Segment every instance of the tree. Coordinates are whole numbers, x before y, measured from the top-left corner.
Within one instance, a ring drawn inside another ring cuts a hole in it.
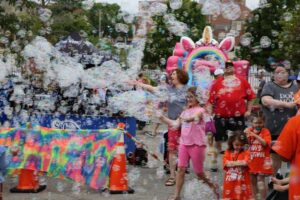
[[[81,12],[77,13],[65,12],[67,13],[61,13],[58,15],[53,16],[53,22],[51,26],[52,30],[51,35],[51,42],[54,43],[58,42],[60,38],[69,34],[72,32],[77,32],[84,31],[88,34],[92,34],[92,27],[88,20],[88,19],[84,14],[80,13]]]
[[[248,19],[246,23],[246,33],[244,36],[251,40],[251,43],[248,45],[241,46],[240,51],[237,52],[237,56],[250,61],[251,64],[255,64],[260,66],[264,66],[266,69],[270,69],[270,64],[273,62],[277,62],[285,60],[286,56],[283,52],[282,46],[282,42],[279,37],[280,33],[283,31],[283,27],[280,22],[285,12],[289,9],[295,7],[295,0],[291,1],[273,0],[267,0],[265,4],[252,12],[253,17]]]
[[[164,21],[164,16],[152,16],[155,26],[147,35],[147,39],[145,48],[144,53],[143,63],[143,67],[148,66],[149,69],[165,68],[165,64],[168,57],[172,55],[172,52],[175,45],[180,39],[180,35],[176,35],[169,30],[165,20]],[[168,8],[167,12],[175,17],[177,20],[186,24],[189,30],[183,35],[189,37],[195,41],[197,41],[201,36],[202,31],[205,25],[205,17],[201,13],[201,6],[196,2],[189,0],[184,0],[180,9],[174,10],[171,9],[168,3]]]
[[[284,13],[285,18],[282,22],[282,28],[283,30],[279,37],[282,42],[283,46],[284,55],[291,63],[292,68],[296,69],[300,69],[300,39],[299,35],[300,31],[300,1],[298,1],[295,7],[295,9],[293,9],[289,12]]]
[[[81,9],[83,0],[51,0],[51,4],[48,4],[48,6],[51,10],[53,13],[53,15],[59,15],[64,13],[73,12],[77,10],[77,9]]]
[[[114,39],[121,37],[123,38],[127,37],[131,38],[133,35],[132,29],[129,23],[129,29],[127,33],[121,32],[117,32],[115,27],[117,23],[120,23],[125,24],[121,14],[120,7],[118,4],[110,4],[96,3],[91,9],[88,13],[88,17],[94,29],[94,33],[97,33],[99,36],[99,31],[101,31],[101,36],[104,37],[108,37]]]

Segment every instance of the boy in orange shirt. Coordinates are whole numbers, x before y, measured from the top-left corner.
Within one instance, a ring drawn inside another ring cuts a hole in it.
[[[291,163],[290,177],[289,184],[289,200],[296,200],[300,199],[300,143],[300,114],[289,119],[282,131],[279,137],[272,148],[275,152],[281,156],[282,160],[286,161]]]

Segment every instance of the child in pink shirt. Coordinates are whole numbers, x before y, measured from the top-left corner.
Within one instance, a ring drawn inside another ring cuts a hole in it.
[[[178,157],[178,169],[176,177],[176,189],[175,194],[172,200],[180,200],[180,194],[184,181],[185,172],[188,165],[190,159],[192,160],[193,168],[195,173],[198,177],[201,180],[213,189],[217,195],[216,187],[205,175],[203,167],[205,158],[205,151],[206,147],[205,140],[205,123],[203,119],[203,116],[205,112],[204,108],[200,107],[201,97],[196,91],[197,91],[195,87],[190,87],[187,92],[187,106],[185,110],[181,113],[180,117],[176,120],[172,120],[164,116],[160,117],[162,121],[166,122],[170,126],[177,127],[181,126],[181,135],[179,140]]]

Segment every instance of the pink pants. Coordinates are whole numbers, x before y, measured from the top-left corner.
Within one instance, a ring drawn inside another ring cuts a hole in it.
[[[189,162],[190,158],[192,161],[194,172],[197,174],[203,173],[204,172],[204,168],[205,152],[206,147],[205,146],[191,145],[187,145],[179,144],[178,153],[178,167],[184,167],[184,168],[188,167]]]

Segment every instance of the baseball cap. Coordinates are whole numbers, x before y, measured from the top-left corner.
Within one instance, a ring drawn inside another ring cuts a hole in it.
[[[214,71],[214,75],[216,76],[224,74],[224,71],[221,69],[219,68]]]

